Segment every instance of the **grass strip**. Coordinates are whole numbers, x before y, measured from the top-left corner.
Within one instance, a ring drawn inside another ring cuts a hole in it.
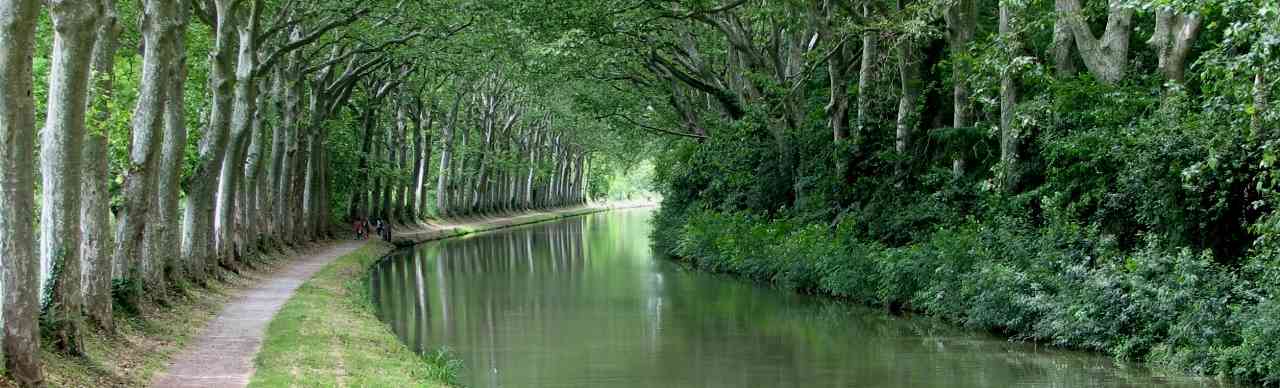
[[[386,324],[377,318],[368,296],[366,274],[369,267],[392,250],[392,245],[379,242],[372,242],[333,262],[300,287],[269,324],[262,348],[255,360],[257,370],[250,383],[251,387],[321,386],[450,387],[460,365],[457,361],[443,354],[420,356],[402,344]]]

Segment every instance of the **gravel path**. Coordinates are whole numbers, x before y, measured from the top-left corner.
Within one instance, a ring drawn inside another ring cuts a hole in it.
[[[166,371],[157,374],[152,382],[154,387],[245,387],[254,373],[253,359],[260,348],[267,326],[275,314],[292,295],[297,288],[317,272],[336,259],[354,251],[367,241],[343,241],[330,243],[288,259],[287,266],[264,276],[255,287],[244,290],[228,302],[197,338],[172,360]]]

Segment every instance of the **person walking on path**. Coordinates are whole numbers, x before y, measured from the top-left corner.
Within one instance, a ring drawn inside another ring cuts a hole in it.
[[[363,220],[358,218],[353,221],[353,232],[355,236],[355,240],[363,240],[363,231],[364,229],[363,224]]]

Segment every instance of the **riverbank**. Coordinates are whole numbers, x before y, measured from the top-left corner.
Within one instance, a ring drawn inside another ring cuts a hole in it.
[[[455,363],[445,358],[423,358],[401,344],[387,326],[377,319],[368,301],[364,278],[367,268],[394,249],[392,244],[371,240],[360,248],[332,262],[301,285],[271,321],[263,340],[263,345],[253,362],[257,368],[248,385],[264,387],[289,386],[408,386],[447,387],[456,367]]]
[[[400,247],[406,247],[437,240],[461,236],[483,231],[495,230],[577,216],[604,211],[658,206],[652,202],[618,202],[620,203],[597,204],[566,208],[540,211],[528,211],[516,216],[479,216],[455,218],[443,221],[436,221],[419,228],[405,232],[397,232],[392,240],[393,245]]]
[[[908,245],[894,246],[858,238],[851,224],[830,226],[783,219],[770,220],[746,214],[692,210],[683,213],[665,207],[655,219],[655,242],[659,248],[705,271],[724,273],[811,293],[827,295],[893,310],[924,313],[970,329],[983,330],[1018,340],[1109,354],[1119,359],[1143,362],[1166,373],[1213,376],[1242,383],[1280,383],[1280,363],[1274,352],[1280,347],[1275,300],[1257,298],[1254,289],[1267,289],[1266,277],[1233,271],[1213,263],[1209,255],[1154,246],[1128,252],[1096,241],[1106,241],[1083,230],[1037,229],[1023,225],[973,222],[933,230]]]
[[[387,325],[376,317],[368,294],[367,271],[393,249],[393,244],[376,241],[334,261],[301,286],[270,323],[256,362],[257,369],[250,386],[276,386],[293,384],[307,386],[449,386],[461,365],[442,352],[425,357],[416,354],[398,340]],[[503,217],[471,217],[439,221],[417,229],[396,232],[393,241],[395,246],[407,246],[475,233],[543,222],[620,208],[650,206],[654,204],[613,204],[538,211]]]

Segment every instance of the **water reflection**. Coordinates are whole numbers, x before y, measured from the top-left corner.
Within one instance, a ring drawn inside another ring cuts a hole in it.
[[[457,351],[467,366],[463,380],[471,387],[494,387],[1070,387],[1218,386],[1211,380],[1163,377],[1095,355],[1040,349],[962,330],[927,319],[905,319],[842,303],[762,287],[722,277],[687,271],[671,262],[653,258],[647,241],[650,211],[636,210],[596,215],[431,244],[381,262],[371,274],[371,290],[380,315],[405,343],[421,351],[447,346]]]

